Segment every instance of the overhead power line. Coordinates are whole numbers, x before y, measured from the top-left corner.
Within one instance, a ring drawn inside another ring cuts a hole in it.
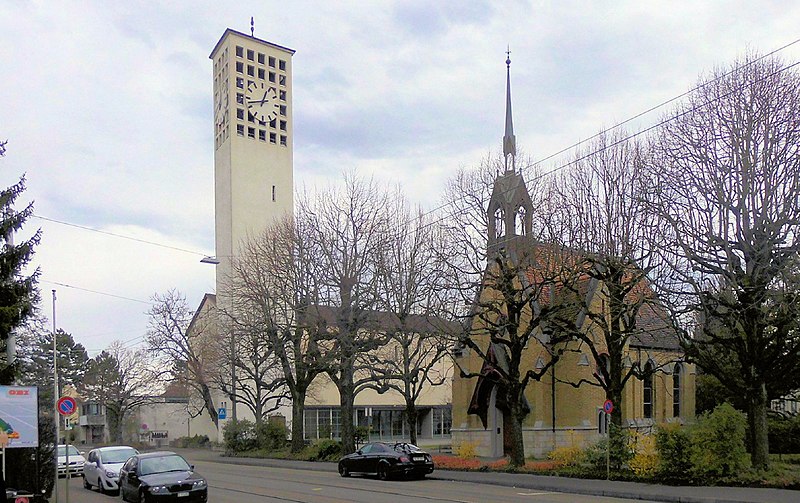
[[[173,246],[148,240],[133,237],[81,225],[58,220],[42,216],[43,215],[33,214],[32,217],[59,224],[93,232],[142,243],[192,254],[204,257],[208,256],[210,254]]]
[[[115,298],[149,305],[155,305],[151,302],[118,295],[100,291],[85,288],[81,287],[58,282],[44,280],[40,280],[41,283],[51,284],[68,288],[96,294]]]

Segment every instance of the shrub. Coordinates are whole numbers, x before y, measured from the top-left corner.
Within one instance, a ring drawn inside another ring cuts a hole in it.
[[[357,445],[365,443],[369,441],[370,429],[366,426],[357,426],[354,430],[354,440]]]
[[[207,435],[194,435],[190,437],[186,436],[177,438],[171,443],[176,447],[185,448],[204,448],[211,442]]]
[[[656,432],[656,445],[659,455],[658,474],[662,479],[684,482],[690,480],[692,471],[691,454],[692,450],[691,431],[688,427],[674,423],[658,426]]]
[[[548,454],[548,459],[554,462],[556,466],[575,466],[581,464],[585,458],[584,450],[576,446],[570,447],[560,447],[555,449]]]
[[[265,421],[255,427],[258,448],[263,449],[268,451],[281,449],[285,447],[288,439],[288,428],[283,424],[269,421]]]
[[[342,443],[339,441],[331,439],[323,439],[311,445],[309,460],[312,461],[337,461],[342,455]]]
[[[223,436],[226,452],[231,453],[235,453],[247,451],[257,448],[257,444],[255,430],[253,422],[246,420],[230,420],[225,426],[223,432]]]
[[[477,442],[462,441],[454,446],[453,453],[457,456],[461,458],[468,459],[477,457]]]
[[[781,454],[800,453],[800,416],[796,416],[792,418],[774,417],[768,417],[768,431],[770,452],[776,454]]]
[[[654,476],[658,470],[659,466],[659,454],[656,447],[656,439],[653,435],[638,433],[633,434],[634,453],[632,458],[629,463],[631,469],[637,477],[644,478],[650,478]]]
[[[611,423],[609,426],[610,430],[611,448],[608,455],[611,469],[615,470],[619,470],[624,466],[628,465],[633,456],[632,444],[630,441],[630,433]],[[584,450],[584,457],[586,465],[592,470],[605,472],[606,468],[607,450],[609,440],[607,436]]]
[[[745,437],[746,421],[744,415],[729,404],[723,403],[715,408],[713,412],[702,416],[692,430],[691,436],[693,445],[691,456],[692,466],[692,472],[702,479],[727,477],[735,475],[746,467],[747,454],[744,441]]]

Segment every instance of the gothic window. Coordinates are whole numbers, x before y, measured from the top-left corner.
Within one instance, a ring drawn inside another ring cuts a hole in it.
[[[649,360],[644,367],[645,375],[643,381],[643,416],[646,418],[653,418],[653,407],[655,395],[653,385],[653,365]]]
[[[681,387],[680,389],[682,368],[680,364],[676,363],[673,370],[673,417],[681,417]]]
[[[525,236],[525,224],[526,212],[523,207],[519,207],[515,215],[515,234],[521,236]]]
[[[504,229],[504,225],[505,225],[503,212],[501,208],[497,208],[494,214],[496,237],[500,237],[505,234]]]

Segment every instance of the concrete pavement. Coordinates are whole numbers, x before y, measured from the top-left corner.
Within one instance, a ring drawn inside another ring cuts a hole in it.
[[[437,479],[497,485],[501,486],[576,494],[668,502],[695,503],[797,503],[800,499],[800,491],[775,489],[720,487],[671,486],[631,482],[613,481],[521,474],[486,472],[468,472],[436,470],[429,478]],[[197,449],[173,449],[190,459],[240,465],[287,468],[320,471],[337,471],[336,463],[298,461],[252,458],[234,458],[221,456],[219,452]]]

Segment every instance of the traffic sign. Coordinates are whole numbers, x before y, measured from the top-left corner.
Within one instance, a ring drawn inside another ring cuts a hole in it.
[[[607,414],[611,414],[614,408],[613,403],[611,400],[606,400],[603,405],[603,409]]]
[[[218,419],[226,419],[226,408],[223,407],[218,409]]]
[[[64,396],[59,399],[57,403],[57,408],[59,413],[63,416],[68,416],[72,415],[75,411],[77,406],[74,398],[68,396]]]

